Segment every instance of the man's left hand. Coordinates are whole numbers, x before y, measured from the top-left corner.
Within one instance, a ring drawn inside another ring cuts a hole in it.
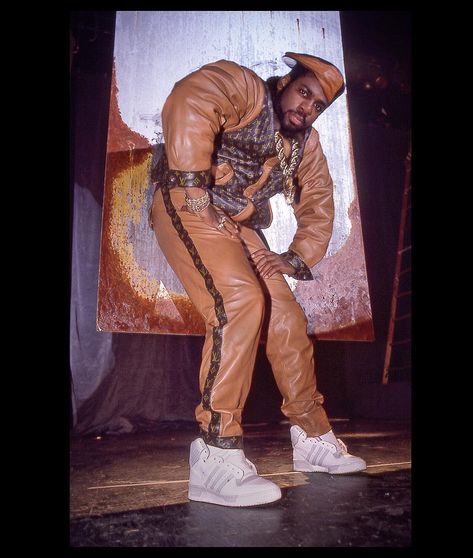
[[[269,278],[276,273],[283,273],[289,275],[295,274],[295,268],[284,259],[281,255],[266,249],[260,249],[253,253],[251,257],[260,275],[264,278]]]

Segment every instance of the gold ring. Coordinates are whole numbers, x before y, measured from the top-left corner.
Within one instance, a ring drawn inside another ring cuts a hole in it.
[[[222,217],[220,220],[218,225],[217,226],[217,227],[220,231],[224,226],[227,220],[227,218],[226,217]]]

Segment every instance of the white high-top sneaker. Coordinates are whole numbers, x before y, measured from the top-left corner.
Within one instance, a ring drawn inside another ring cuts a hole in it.
[[[281,490],[276,484],[257,475],[257,470],[253,463],[247,459],[242,449],[223,449],[205,444],[201,437],[191,442],[189,459],[190,473],[188,497],[191,500],[235,507],[253,506],[272,502],[281,499]]]
[[[336,439],[334,435],[331,442],[323,439],[319,436],[315,437],[308,437],[305,431],[297,425],[293,425],[290,430],[293,449],[293,467],[295,471],[308,472],[326,472],[332,474],[343,474],[357,472],[366,469],[366,463],[363,459],[354,456],[348,453],[346,445],[339,439]]]

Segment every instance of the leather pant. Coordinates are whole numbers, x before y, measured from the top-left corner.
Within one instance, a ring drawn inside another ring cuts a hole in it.
[[[256,231],[241,225],[241,239],[232,239],[206,224],[196,215],[185,210],[184,188],[178,188],[157,190],[153,197],[152,216],[153,228],[161,250],[205,322],[206,333],[202,356],[199,381],[202,399],[196,410],[196,419],[200,423],[201,435],[208,444],[224,448],[242,448],[242,413],[250,388],[259,343],[263,327],[266,340],[266,353],[283,400],[281,410],[291,423],[299,425],[312,437],[328,432],[331,428],[323,406],[323,395],[317,390],[314,366],[314,346],[307,334],[307,319],[281,273],[265,279],[257,276],[247,255],[266,246]]]

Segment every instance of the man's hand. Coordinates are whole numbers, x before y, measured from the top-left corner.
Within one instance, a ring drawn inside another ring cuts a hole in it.
[[[210,199],[206,191],[199,187],[188,187],[185,194],[187,209],[196,215],[211,227],[216,229],[226,236],[233,238],[240,238],[240,231],[239,227],[230,217],[226,215],[224,211],[210,204]],[[195,209],[191,206],[196,202],[199,202],[202,200],[208,203],[204,210]]]
[[[218,230],[227,237],[234,238],[240,238],[240,233],[238,224],[236,223],[219,208],[212,205],[210,205],[205,209],[196,214],[206,223],[210,226]]]
[[[295,268],[284,259],[281,255],[266,249],[260,249],[253,253],[251,257],[255,264],[258,272],[264,278],[269,278],[273,275],[278,272],[290,275],[295,273]]]

